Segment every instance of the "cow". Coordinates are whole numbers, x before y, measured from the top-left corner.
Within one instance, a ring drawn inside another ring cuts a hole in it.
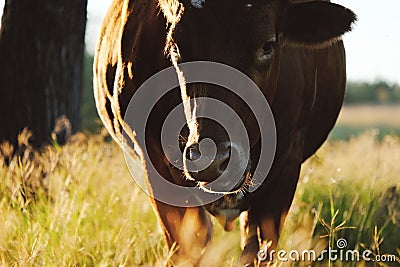
[[[181,170],[168,161],[160,140],[160,133],[168,114],[183,101],[182,92],[177,88],[156,104],[148,117],[146,127],[146,143],[133,143],[136,148],[145,146],[150,157],[144,162],[145,166],[154,165],[163,178],[174,184],[199,189],[216,180],[225,170],[227,160],[246,167],[245,177],[233,190],[241,193],[232,195],[228,192],[215,202],[184,207],[172,205],[154,197],[152,201],[165,235],[166,243],[173,253],[172,264],[197,265],[212,236],[212,225],[209,214],[216,216],[227,231],[234,227],[234,221],[240,214],[243,249],[239,263],[244,266],[255,264],[261,246],[267,243],[271,249],[277,246],[281,229],[293,199],[302,163],[322,145],[335,123],[343,102],[346,80],[345,51],[341,36],[350,30],[357,17],[351,10],[328,1],[242,0],[114,0],[103,22],[96,51],[94,66],[94,81],[96,105],[103,123],[114,138],[122,145],[125,127],[123,118],[132,98],[143,83],[158,72],[177,63],[200,61],[216,62],[231,66],[251,78],[267,101],[271,109],[276,129],[276,141],[275,156],[263,183],[253,192],[245,191],[245,184],[250,184],[262,150],[260,129],[247,104],[230,92],[220,89],[216,84],[198,83],[187,84],[187,98],[194,100],[201,97],[215,98],[231,107],[244,122],[248,135],[250,154],[247,161],[241,158],[242,143],[232,143],[221,125],[210,120],[196,117],[196,138],[191,138],[191,128],[187,125],[182,129],[179,142],[182,152],[183,162],[194,160],[200,156],[199,142],[204,139],[212,139],[216,145],[216,155],[204,170]],[[148,177],[151,190],[163,193],[152,182],[153,173],[149,172]],[[182,236],[183,226],[185,235],[190,236],[188,243]],[[192,103],[191,110],[195,117],[196,105]],[[134,121],[130,126],[134,137],[135,127]],[[240,156],[234,158],[233,152]]]

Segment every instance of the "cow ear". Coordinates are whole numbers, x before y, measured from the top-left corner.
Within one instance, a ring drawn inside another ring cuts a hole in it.
[[[293,43],[302,44],[312,46],[318,46],[323,47],[330,44],[336,40],[343,34],[351,30],[352,23],[356,21],[356,15],[350,10],[340,5],[324,1],[310,1],[312,2],[294,3],[289,3],[287,4],[281,31],[285,39]]]

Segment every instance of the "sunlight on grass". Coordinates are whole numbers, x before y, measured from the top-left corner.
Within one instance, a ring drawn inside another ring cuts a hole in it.
[[[0,223],[0,262],[6,265],[29,266],[69,266],[76,265],[99,266],[138,265],[154,263],[165,257],[164,245],[149,200],[134,184],[128,173],[122,153],[116,145],[104,142],[102,136],[88,138],[78,135],[71,143],[61,148],[48,147],[41,153],[33,152],[33,160],[29,148],[21,158],[12,158],[8,167],[2,159],[0,169],[1,180]],[[44,188],[30,192],[33,185],[43,179]]]
[[[121,150],[104,135],[87,137],[82,134],[74,135],[66,146],[49,146],[39,151],[34,151],[27,142],[30,135],[26,132],[20,136],[20,147],[14,152],[10,146],[3,144],[0,150],[0,266],[164,266],[168,261],[169,255],[149,199],[134,183],[130,176]],[[348,142],[327,143],[309,160],[304,164],[294,203],[284,228],[280,247],[285,248],[324,250],[329,242],[334,242],[339,238],[346,238],[352,248],[369,249],[378,254],[398,254],[400,239],[400,139],[388,136],[380,142],[376,141],[374,133],[370,132]],[[235,266],[240,252],[238,222],[233,232],[226,233],[215,223],[214,240],[207,250],[203,259],[204,266]],[[334,266],[353,266],[346,263],[335,263]]]

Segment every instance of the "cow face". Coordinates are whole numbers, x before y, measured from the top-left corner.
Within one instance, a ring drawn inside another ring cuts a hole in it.
[[[298,3],[291,3],[287,1],[269,0],[249,0],[245,1],[221,0],[184,0],[185,12],[174,33],[174,38],[179,48],[182,62],[193,61],[212,61],[226,64],[240,70],[251,78],[258,86],[269,103],[273,104],[276,93],[281,61],[281,54],[284,45],[299,45],[315,49],[329,45],[350,29],[351,24],[355,19],[354,13],[344,7],[324,1],[317,1]],[[233,189],[238,189],[242,187],[257,161],[260,150],[260,131],[257,121],[248,106],[236,95],[225,89],[215,85],[199,83],[188,85],[188,93],[193,100],[201,97],[214,98],[228,105],[238,114],[245,125],[251,150],[250,160],[244,161],[242,157],[244,144],[231,142],[225,129],[217,122],[199,117],[197,121],[198,125],[199,142],[185,142],[188,132],[182,132],[184,155],[184,162],[195,161],[201,158],[201,140],[213,140],[216,151],[214,159],[208,167],[199,171],[192,171],[187,174],[188,178],[198,181],[208,183],[218,178],[225,170],[229,160],[237,161],[233,165],[244,166],[248,172]],[[196,106],[197,114],[208,108],[206,103],[198,101]],[[207,145],[203,145],[203,151],[207,150]]]

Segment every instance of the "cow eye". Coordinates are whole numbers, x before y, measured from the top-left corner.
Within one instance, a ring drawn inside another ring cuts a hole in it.
[[[270,62],[273,57],[274,51],[276,47],[277,43],[277,41],[275,35],[272,35],[261,47],[260,45],[256,51],[256,62],[259,64],[264,65]]]
[[[265,43],[262,48],[264,53],[269,55],[270,54],[273,52],[275,43],[274,41],[269,41]]]

